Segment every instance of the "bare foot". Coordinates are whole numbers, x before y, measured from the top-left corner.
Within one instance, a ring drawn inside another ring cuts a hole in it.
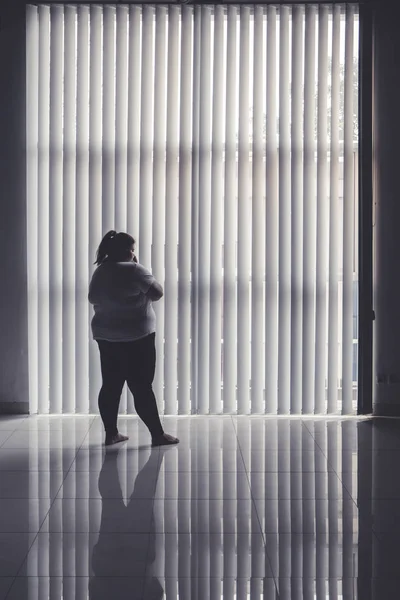
[[[172,445],[177,444],[179,443],[179,439],[172,436],[164,433],[163,435],[159,437],[152,440],[152,445],[153,447],[157,446]]]
[[[107,446],[113,445],[122,442],[126,441],[130,438],[127,436],[125,436],[119,433],[117,435],[109,437],[106,437],[105,444]]]

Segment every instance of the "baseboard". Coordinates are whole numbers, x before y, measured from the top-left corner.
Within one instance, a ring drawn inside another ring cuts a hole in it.
[[[0,415],[19,415],[24,414],[29,415],[29,402],[0,402]]]

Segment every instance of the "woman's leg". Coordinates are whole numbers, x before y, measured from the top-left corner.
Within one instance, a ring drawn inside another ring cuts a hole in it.
[[[152,387],[155,371],[156,360],[155,339],[155,334],[152,334],[142,339],[131,343],[131,352],[129,360],[128,372],[126,378],[128,386],[134,396],[135,408],[138,415],[150,431],[153,439],[162,436],[164,432],[160,420],[155,396]]]
[[[98,340],[101,362],[101,369],[103,382],[98,401],[100,414],[103,422],[106,434],[106,438],[111,438],[118,435],[117,420],[121,394],[125,382],[124,363],[121,345],[116,342],[110,342]]]

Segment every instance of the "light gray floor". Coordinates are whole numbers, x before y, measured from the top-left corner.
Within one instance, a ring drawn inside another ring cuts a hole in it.
[[[105,452],[100,418],[99,417],[0,417],[0,600],[87,600],[153,600],[164,598],[171,600],[368,599],[390,600],[400,597],[399,543],[400,539],[400,421],[380,419],[299,419],[252,417],[164,417],[165,430],[181,438],[179,447],[151,450],[148,433],[136,417],[120,419],[120,431],[131,436],[129,442]]]

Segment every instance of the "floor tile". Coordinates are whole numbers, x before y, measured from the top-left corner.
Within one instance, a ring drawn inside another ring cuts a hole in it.
[[[296,430],[286,427],[283,429],[276,424],[272,427],[263,427],[261,421],[259,429],[253,426],[250,430],[245,430],[245,423],[242,427],[238,427],[237,434],[240,446],[243,451],[250,449],[255,451],[259,450],[272,451],[289,451],[296,452],[320,450],[310,433],[299,426]],[[292,424],[287,423],[288,427]]]
[[[315,450],[299,452],[292,451],[274,450],[251,450],[248,452],[242,451],[245,467],[247,471],[273,472],[325,472],[333,470],[328,464],[328,462],[322,451],[317,448]]]
[[[374,599],[387,598],[387,599],[396,598],[399,596],[400,582],[400,578],[375,578],[373,579],[361,580],[358,585],[364,592],[363,597],[359,593],[359,597],[368,598],[367,593],[370,592],[370,598]]]
[[[221,532],[232,533],[261,533],[261,528],[257,512],[252,501],[238,499],[232,500],[211,500],[177,499],[173,500],[163,499],[156,499],[154,503],[155,527],[157,532],[176,533],[217,533]]]
[[[323,499],[328,496],[333,499],[345,497],[351,498],[350,494],[336,474],[332,472],[301,473],[297,472],[269,472],[265,473],[259,472],[252,472],[248,474],[250,482],[251,491],[253,498],[268,499],[273,499],[277,498],[286,499]]]
[[[14,432],[13,430],[1,430],[0,428],[0,447],[4,445],[4,444],[10,437]]]
[[[2,444],[2,449],[23,449],[27,448],[52,449],[58,449],[79,448],[83,443],[86,435],[86,431],[59,431],[55,430],[47,431],[33,431],[30,429],[26,431],[20,430],[14,431],[10,437]]]
[[[0,431],[5,430],[9,431],[13,431],[17,429],[20,425],[28,419],[27,415],[20,416],[8,415],[0,415]]]
[[[214,578],[254,578],[272,577],[271,567],[265,549],[263,537],[260,533],[247,534],[239,533],[191,533],[175,534],[161,533],[156,533],[154,561],[148,568],[147,575],[153,575],[159,578],[186,577],[191,578],[193,565],[196,565],[196,570],[203,576]]]
[[[375,498],[370,506],[371,512],[371,518],[373,529],[377,534],[384,533],[389,534],[400,535],[400,504],[399,499],[385,499]]]
[[[114,577],[145,577],[150,538],[149,534],[111,533],[92,534],[82,533],[43,533],[38,534],[19,573],[20,576],[35,576],[46,577],[50,576],[79,577],[83,576]]]
[[[379,418],[358,424],[358,435],[359,449],[366,450],[367,448],[375,450],[400,450],[400,423],[398,419],[380,419]]]
[[[2,471],[0,477],[0,499],[7,498],[23,498],[30,499],[49,498],[53,499],[59,491],[65,475],[60,471],[24,471]]]
[[[164,422],[170,426],[196,428],[218,429],[225,428],[231,429],[233,426],[233,417],[230,415],[213,415],[211,419],[208,415],[164,415]]]
[[[305,434],[302,439],[287,439],[279,437],[269,437],[268,431],[267,432],[259,436],[258,435],[254,441],[254,436],[246,437],[239,435],[238,436],[239,445],[243,453],[250,451],[248,450],[259,451],[264,451],[265,453],[281,451],[292,452],[296,452],[300,453],[306,451],[311,452],[321,450],[309,434]]]
[[[357,577],[357,548],[358,534],[349,533],[345,534],[293,534],[276,533],[264,535],[267,554],[270,561],[273,574],[275,578],[304,578],[310,580],[317,578],[325,579],[330,578],[338,579],[343,578],[352,579]]]
[[[141,430],[137,431],[138,427],[133,425],[119,425],[119,432],[130,438],[122,443],[121,446],[134,449],[145,448],[151,449],[151,437],[148,431]],[[95,428],[91,427],[86,436],[83,447],[91,447],[91,448],[104,445],[105,435],[103,428]]]
[[[70,416],[66,415],[58,416],[37,416],[33,415],[28,418],[21,421],[16,428],[19,431],[29,431],[33,432],[37,431],[44,432],[50,431],[67,432],[88,432],[94,421],[94,416],[88,416],[78,415]]]
[[[270,578],[260,578],[252,577],[248,579],[244,578],[232,578],[225,576],[221,578],[217,577],[210,577],[199,575],[188,577],[180,576],[180,573],[177,577],[161,578],[155,578],[145,584],[145,591],[144,600],[153,600],[156,598],[165,598],[165,600],[175,600],[178,598],[200,598],[203,600],[214,600],[214,598],[220,600],[278,600],[274,579]],[[160,589],[165,593],[163,597]]]
[[[24,562],[29,550],[35,539],[37,534],[29,533],[0,533],[0,577],[12,577],[16,576]]]
[[[23,449],[10,449],[0,448],[0,471],[37,471],[41,470],[48,471],[59,471],[66,472],[71,468],[76,454],[76,450],[71,448],[45,449],[41,449],[32,447]]]
[[[350,472],[357,472],[359,464],[359,458],[358,453],[352,450],[347,450],[335,448],[331,450],[327,451],[327,455],[328,463],[333,470],[339,474]],[[366,453],[372,461],[372,450],[365,450]]]
[[[168,452],[163,459],[163,463],[162,470],[169,472],[179,471],[184,472],[238,472],[245,472],[245,465],[239,447],[235,452],[230,449],[215,449],[211,452],[201,452],[192,447],[188,450],[179,445],[176,449],[176,452]]]
[[[90,598],[97,600],[123,599],[136,600],[143,600],[144,578],[124,577],[17,577],[6,600],[22,600],[26,599],[45,600],[86,600]]]
[[[279,600],[291,600],[295,598],[300,598],[305,600],[312,599],[327,599],[331,600],[335,599],[352,600],[356,598],[361,598],[368,599],[367,595],[363,596],[358,594],[358,579],[322,578],[281,578],[277,580],[277,585],[279,593]]]
[[[369,436],[361,436],[358,426],[359,424],[356,420],[340,419],[321,419],[319,418],[315,420],[309,419],[303,419],[303,425],[311,435],[316,445],[325,451],[335,448],[335,449],[357,451],[360,435],[367,443]]]
[[[311,502],[307,500],[284,499],[274,500],[256,499],[254,500],[263,533],[301,533],[341,533],[345,531],[358,531],[359,511],[352,499],[347,498],[344,500],[322,499]]]
[[[159,448],[152,449],[148,446],[140,448],[131,448],[124,444],[111,447],[105,449],[104,445],[101,443],[87,447],[81,447],[77,452],[71,470],[81,471],[86,472],[90,471],[99,472],[102,468],[114,470],[115,466],[113,460],[105,461],[106,456],[111,458],[114,457],[117,463],[119,470],[125,472],[138,472],[147,462],[152,453],[159,456]]]
[[[101,472],[103,475],[101,481],[99,479],[100,473],[92,471],[88,472],[78,471],[72,471],[66,475],[64,482],[57,498],[119,498],[121,495],[121,481],[115,478],[119,475],[110,470]],[[157,476],[156,470],[142,475],[139,481],[136,478],[138,473],[126,473],[123,497],[131,497],[133,493],[136,498],[144,498],[153,499],[155,495]]]
[[[214,455],[218,461],[226,455],[231,454],[234,454],[240,455],[240,447],[236,438],[222,440],[214,439],[211,435],[209,441],[202,439],[198,441],[192,438],[187,440],[183,437],[179,437],[179,433],[171,435],[176,435],[180,441],[177,447],[179,453],[188,452],[193,458],[198,457],[202,457],[209,462],[212,462]]]
[[[4,533],[8,532],[12,533],[33,532],[38,532],[50,508],[51,503],[51,499],[45,499],[35,500],[27,498],[28,499],[0,499],[0,532]]]
[[[6,600],[7,595],[9,591],[14,580],[14,578],[12,577],[1,577],[0,575],[0,600]]]
[[[318,421],[318,427],[310,432],[319,446],[327,448],[336,448],[340,450],[347,450],[357,454],[358,451],[377,450],[400,450],[400,439],[399,426],[393,423],[394,421],[386,420],[386,424],[383,420],[363,420],[359,422],[346,420],[341,422],[339,421],[331,421],[325,428],[322,423]]]
[[[398,554],[398,550],[400,543],[400,533],[396,531],[391,533],[379,532],[376,535],[376,539],[372,539],[372,561],[371,565],[373,578],[383,579],[397,579],[399,582],[399,590],[400,588],[400,580]]]
[[[148,431],[146,427],[142,422],[137,415],[131,414],[133,415],[119,415],[118,422],[118,429],[122,432],[128,429],[132,431],[136,431],[140,432],[140,434],[144,433],[148,434]],[[104,426],[100,416],[95,416],[92,422],[90,427],[91,431],[97,431],[104,432]]]
[[[398,468],[398,464],[395,466],[393,461],[393,469],[391,470],[381,463],[376,466],[372,489],[365,489],[365,486],[360,485],[357,490],[356,479],[358,480],[357,474],[353,474],[354,476],[352,482],[354,491],[357,492],[358,502],[367,497],[367,496],[374,499],[397,499],[400,504],[400,478],[394,475]]]
[[[166,498],[171,499],[176,498],[207,499],[251,499],[251,493],[248,476],[243,472],[210,472],[201,471],[197,472],[167,472],[159,476],[155,492],[155,499]]]
[[[153,513],[153,502],[146,499],[134,499],[130,500],[116,499],[80,499],[59,499],[55,500],[41,528],[41,532],[64,532],[68,533],[77,532],[83,533],[87,532],[94,533],[102,531],[104,533],[150,533]]]

